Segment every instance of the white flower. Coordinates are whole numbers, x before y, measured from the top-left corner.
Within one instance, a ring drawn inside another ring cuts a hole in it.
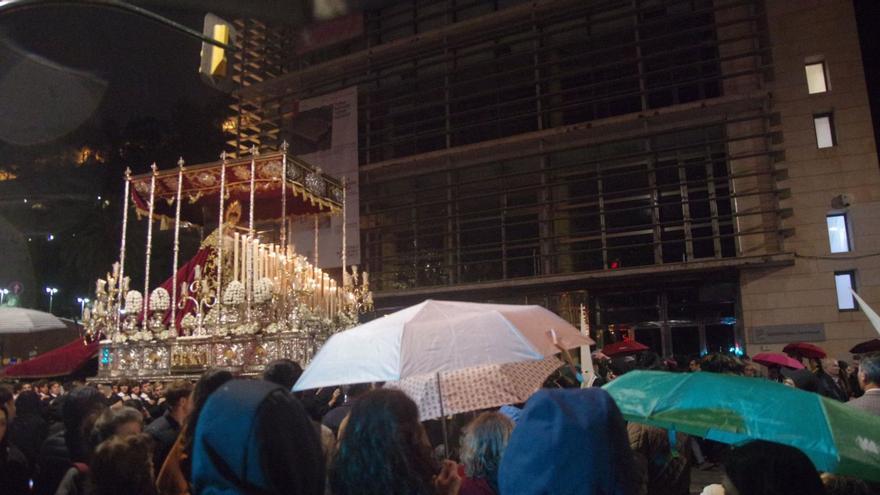
[[[257,304],[268,302],[272,298],[273,285],[271,280],[267,278],[263,278],[254,283],[254,290],[253,294],[254,300]]]
[[[223,304],[228,305],[238,305],[243,303],[245,299],[245,292],[243,284],[238,281],[232,281],[227,286],[223,296]]]
[[[187,313],[181,320],[181,326],[185,328],[193,328],[196,324],[196,320],[195,316],[191,313]]]
[[[170,297],[168,292],[164,288],[160,287],[154,290],[150,296],[149,301],[149,309],[153,311],[166,311],[170,306]]]
[[[125,298],[125,310],[127,314],[131,315],[136,314],[142,310],[143,306],[143,296],[139,292],[135,290],[130,290],[127,294]]]

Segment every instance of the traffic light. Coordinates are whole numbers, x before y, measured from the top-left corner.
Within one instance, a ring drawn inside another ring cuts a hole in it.
[[[234,89],[229,51],[218,46],[203,42],[201,52],[201,63],[199,72],[204,82],[220,90],[228,92]],[[221,43],[232,46],[235,42],[236,32],[230,23],[213,14],[207,13],[204,19],[203,35]]]

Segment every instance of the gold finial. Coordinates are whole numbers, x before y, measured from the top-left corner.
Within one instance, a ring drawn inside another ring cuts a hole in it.
[[[220,159],[223,161],[226,161],[228,156],[227,152],[224,150],[223,150],[220,155]]]
[[[288,152],[289,148],[289,144],[285,139],[282,143],[281,148],[282,151],[286,153]]]
[[[130,180],[132,172],[130,168],[131,167],[126,167],[125,172],[125,176],[126,180]]]
[[[151,166],[151,169],[153,173],[153,175],[157,175],[158,171],[158,168],[156,163],[154,161]]]
[[[255,156],[259,156],[259,150],[256,145],[252,145],[250,149],[250,151],[251,155]]]
[[[181,170],[184,168],[185,160],[181,157],[180,156],[177,162],[178,165]]]

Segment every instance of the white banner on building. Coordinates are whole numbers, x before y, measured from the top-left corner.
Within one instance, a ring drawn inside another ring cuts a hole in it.
[[[360,264],[358,164],[358,143],[357,88],[352,87],[337,92],[300,101],[290,131],[291,153],[311,164],[319,167],[326,173],[341,180],[345,178],[347,186],[347,209],[346,213],[347,235],[347,264]],[[320,215],[319,220],[319,267],[332,268],[341,266],[342,221],[341,215]],[[300,216],[293,219],[292,226],[292,239],[297,252],[307,256],[310,260],[314,259],[314,216]]]

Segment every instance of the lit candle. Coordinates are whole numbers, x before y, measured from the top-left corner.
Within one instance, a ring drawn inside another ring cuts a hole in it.
[[[238,281],[239,279],[239,233],[235,231],[234,236],[234,247],[233,245],[234,258],[233,265],[234,269],[233,280]]]

